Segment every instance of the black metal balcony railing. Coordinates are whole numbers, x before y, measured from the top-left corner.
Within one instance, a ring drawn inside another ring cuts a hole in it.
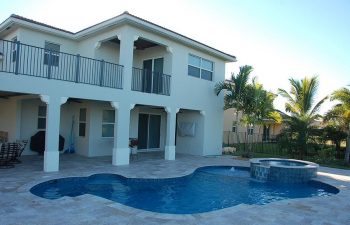
[[[138,91],[141,92],[158,94],[170,96],[170,86],[171,76],[158,72],[136,68],[133,68],[132,77],[132,85],[131,89],[134,91]]]
[[[0,71],[5,72],[52,79],[95,85],[120,89],[123,87],[123,66],[102,60],[98,60],[77,55],[53,51],[42,48],[5,40],[0,40]]]

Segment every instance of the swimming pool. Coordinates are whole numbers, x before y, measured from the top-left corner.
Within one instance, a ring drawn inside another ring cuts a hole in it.
[[[48,199],[56,199],[66,196],[74,197],[85,194],[90,194],[102,197],[129,206],[136,208],[160,213],[183,214],[201,213],[216,210],[233,206],[240,204],[256,204],[261,205],[276,201],[287,199],[320,196],[327,196],[339,193],[339,190],[333,186],[313,180],[303,184],[287,184],[271,182],[260,182],[250,178],[249,168],[245,167],[217,166],[212,166],[208,167],[201,167],[191,174],[183,177],[163,179],[146,179],[126,178],[122,176],[114,174],[97,174],[87,177],[73,177],[57,179],[44,182],[36,185],[30,189],[32,194]]]

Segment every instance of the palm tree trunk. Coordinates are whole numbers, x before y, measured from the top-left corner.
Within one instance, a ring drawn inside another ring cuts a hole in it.
[[[348,131],[348,135],[346,143],[345,159],[345,162],[348,163],[349,163],[350,149],[350,128]]]
[[[341,154],[340,150],[340,146],[341,142],[340,144],[341,141],[335,141],[336,154],[336,158],[339,159]]]
[[[237,146],[237,151],[240,146],[239,134],[239,130],[240,126],[238,118],[239,116],[239,112],[236,108],[236,132]]]

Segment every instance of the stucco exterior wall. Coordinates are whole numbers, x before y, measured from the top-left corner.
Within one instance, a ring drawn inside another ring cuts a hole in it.
[[[234,140],[236,139],[236,135],[233,131],[232,133],[232,128],[236,122],[236,111],[233,107],[224,111],[223,131],[226,132],[224,139],[228,140],[227,139],[229,135],[230,136],[230,140]],[[275,136],[280,134],[281,133],[283,128],[283,124],[281,123],[277,123],[270,121],[265,125],[269,126],[269,137],[275,140]],[[245,138],[246,137],[244,133],[247,133],[248,126],[240,122],[239,126],[235,125],[236,127],[236,132],[242,133],[241,134],[241,138]],[[253,134],[255,135],[259,135],[259,139],[263,137],[264,126],[259,125],[255,125],[257,126],[254,126]],[[238,116],[238,120],[242,120],[242,112],[239,112]]]
[[[179,124],[184,123],[194,123],[195,125],[195,134],[192,138],[192,136],[179,136],[179,132],[177,132],[176,143],[176,151],[179,153],[184,153],[194,155],[204,155],[204,150],[203,152],[204,145],[203,141],[204,135],[204,119],[202,115],[197,111],[185,111],[187,112],[178,113],[177,119],[177,123]]]
[[[67,97],[91,100],[106,101],[102,103],[89,103],[88,115],[91,122],[88,126],[89,137],[84,140],[77,140],[77,153],[92,156],[112,154],[113,139],[99,139],[90,137],[100,137],[100,107],[107,107],[111,101],[118,102],[123,105],[137,104],[170,108],[174,110],[181,109],[197,110],[196,114],[188,115],[187,119],[198,122],[198,137],[187,140],[177,139],[177,151],[200,155],[208,155],[221,154],[221,145],[223,125],[223,96],[214,94],[214,87],[216,82],[224,80],[225,68],[225,62],[209,53],[183,45],[177,42],[132,26],[124,25],[123,27],[119,27],[78,42],[40,32],[32,31],[21,27],[19,38],[22,43],[44,47],[45,40],[61,44],[61,51],[99,59],[103,59],[114,62],[120,62],[122,56],[118,44],[103,43],[97,49],[95,43],[113,38],[119,35],[123,38],[141,37],[163,45],[142,51],[133,50],[133,66],[142,67],[142,59],[164,57],[164,73],[171,75],[171,95],[167,96],[130,91],[131,84],[127,82],[132,75],[127,73],[123,74],[124,79],[123,90],[102,87],[70,82],[18,75],[0,72],[2,79],[0,83],[0,90],[24,93],[48,95],[54,97]],[[210,60],[214,62],[214,72],[212,81],[205,80],[188,75],[188,61],[189,53]],[[78,110],[71,112],[66,112],[62,104],[61,126],[65,126],[63,132],[68,144],[69,138],[70,122],[73,114],[77,116]],[[135,136],[136,132],[135,126],[136,113],[132,111],[131,116],[132,129],[130,127],[130,136]],[[162,130],[166,127],[165,112],[162,117]],[[90,151],[82,150],[88,145]],[[165,147],[163,141],[160,147]],[[62,114],[68,114],[67,118]],[[198,113],[203,111],[203,115]],[[180,115],[180,120],[184,118]],[[162,136],[161,140],[166,139]]]
[[[18,131],[19,126],[20,122],[20,116],[19,112],[20,110],[20,106],[16,100],[2,99],[0,99],[0,131],[3,131],[8,133],[8,141],[11,142],[15,141],[15,140],[20,138],[20,135]]]

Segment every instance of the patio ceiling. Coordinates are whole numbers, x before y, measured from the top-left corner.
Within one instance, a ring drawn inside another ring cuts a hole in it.
[[[149,41],[145,39],[140,38],[134,42],[134,46],[135,46],[137,50],[143,50],[147,48],[158,46],[159,44]],[[120,40],[117,38],[115,38],[111,40],[109,41],[117,44],[120,44]]]
[[[12,92],[0,91],[0,99],[8,99],[12,97],[27,95],[29,94],[22,93]]]

